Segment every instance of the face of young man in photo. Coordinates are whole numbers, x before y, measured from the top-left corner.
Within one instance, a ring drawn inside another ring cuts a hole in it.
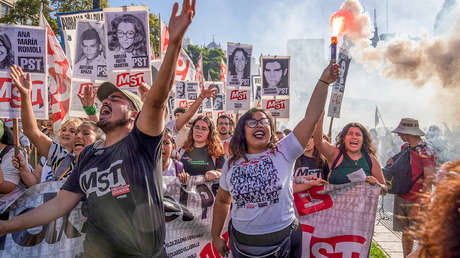
[[[270,62],[266,63],[264,70],[264,75],[269,87],[277,87],[281,80],[283,73],[282,67],[281,66],[279,62],[275,61],[276,62]]]
[[[102,48],[101,44],[98,44],[96,39],[91,39],[89,40],[83,40],[82,43],[82,50],[87,59],[91,60],[96,58],[99,54],[102,49]]]

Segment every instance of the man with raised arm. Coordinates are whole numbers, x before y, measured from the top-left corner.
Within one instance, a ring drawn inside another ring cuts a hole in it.
[[[77,165],[65,184],[55,198],[32,210],[8,221],[0,221],[0,233],[5,234],[45,224],[66,214],[83,198],[87,205],[86,238],[84,244],[85,257],[167,257],[164,245],[165,235],[165,226],[161,187],[162,183],[161,148],[164,126],[164,114],[166,110],[168,96],[174,80],[176,64],[184,34],[190,24],[195,13],[195,0],[183,0],[182,12],[178,15],[179,5],[175,2],[169,24],[170,39],[169,46],[158,76],[144,100],[143,106],[139,98],[129,92],[122,90],[107,82],[101,85],[96,95],[102,102],[98,124],[106,133],[106,140],[91,145],[82,151]],[[11,69],[13,81],[22,90],[31,90],[31,74],[25,75],[20,68]]]

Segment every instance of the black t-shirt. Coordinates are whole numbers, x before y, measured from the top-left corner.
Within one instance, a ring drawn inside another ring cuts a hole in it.
[[[114,145],[104,148],[95,148],[95,144],[91,145],[84,149],[80,155],[77,165],[62,188],[62,189],[84,195],[83,199],[86,203],[87,220],[85,225],[86,235],[84,244],[85,256],[94,257],[131,257],[135,256],[166,257],[164,246],[165,232],[165,220],[163,211],[161,151],[161,146],[163,134],[153,137],[146,135],[135,126],[130,134]]]
[[[311,174],[315,174],[317,177],[321,177],[322,179],[327,180],[327,177],[329,173],[329,169],[327,163],[326,163],[322,166],[318,166],[316,163],[314,158],[305,156],[306,155],[301,155],[297,160],[295,164],[294,172],[294,177],[301,176],[306,176]]]
[[[223,155],[219,156],[216,160],[215,165],[212,158],[208,152],[207,146],[199,148],[195,148],[190,152],[185,152],[182,157],[181,160],[184,166],[184,170],[192,176],[200,175],[204,175],[207,171],[211,170],[222,169],[225,159]]]

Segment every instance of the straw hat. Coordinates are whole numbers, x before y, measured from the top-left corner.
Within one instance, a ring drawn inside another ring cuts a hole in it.
[[[418,120],[410,118],[402,118],[397,128],[392,131],[394,133],[398,133],[411,135],[420,136],[424,136],[425,134],[419,127],[419,125]]]

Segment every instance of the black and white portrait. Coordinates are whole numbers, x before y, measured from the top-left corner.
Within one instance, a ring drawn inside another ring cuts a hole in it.
[[[217,94],[213,100],[213,110],[218,111],[223,111],[224,109],[224,103],[225,99],[224,94]]]
[[[105,43],[104,23],[102,22],[85,20],[80,20],[77,25],[77,45],[75,62],[73,68],[73,77],[77,78],[94,79],[103,79],[107,78],[107,68],[105,54],[104,41]]]
[[[232,43],[228,43],[227,49],[228,59],[228,66],[227,85],[232,86],[243,86],[250,87],[250,65],[252,50],[252,46]]]
[[[110,69],[120,69],[141,68],[145,68],[149,66],[149,42],[148,19],[147,11],[130,11],[125,12],[104,12],[107,29],[108,65]]]
[[[187,100],[196,100],[197,98],[197,93],[195,92],[188,92],[187,95]]]
[[[262,79],[260,75],[253,75],[252,78],[252,85],[251,83],[252,89],[252,99],[255,100],[260,100],[261,98],[261,97]]]
[[[176,99],[186,99],[186,86],[185,81],[176,81]]]
[[[11,66],[14,64],[14,56],[13,49],[9,36],[5,33],[0,33],[0,70],[6,70]]]
[[[210,110],[211,108],[212,110],[212,98],[205,98],[202,105],[204,109]]]
[[[271,96],[280,95],[284,96],[289,95],[289,65],[290,57],[262,57],[262,65],[263,81],[262,88],[263,90],[262,95],[266,95]]]

